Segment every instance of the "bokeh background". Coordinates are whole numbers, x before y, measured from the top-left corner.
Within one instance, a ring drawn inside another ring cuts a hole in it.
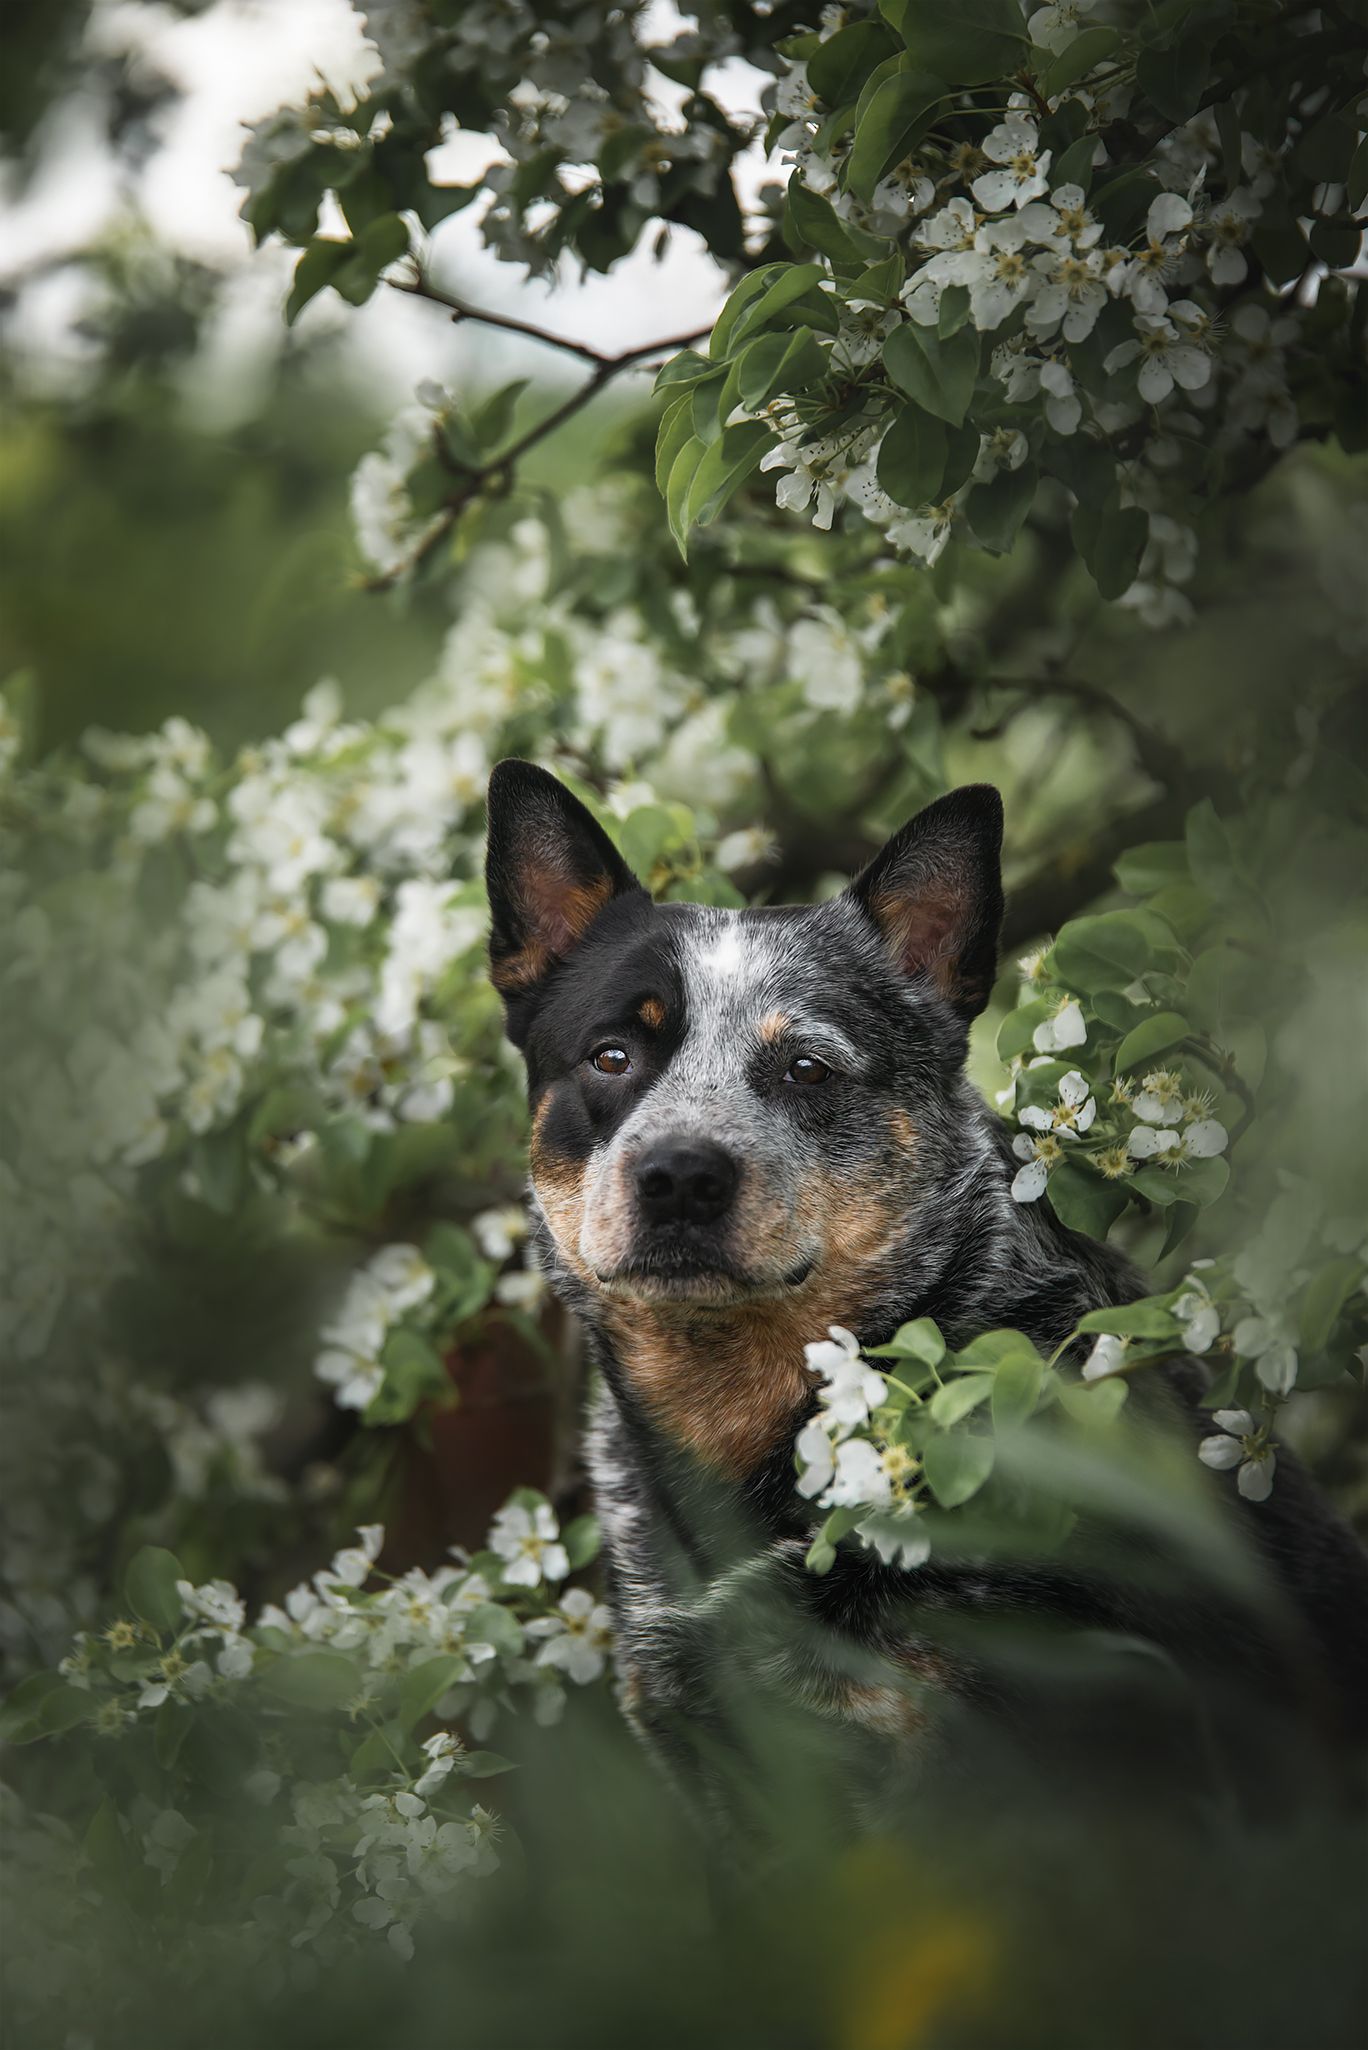
[[[435,1570],[523,1483],[543,1491],[563,1524],[586,1511],[575,1424],[584,1380],[573,1335],[522,1264],[520,1088],[480,972],[478,883],[440,909],[412,898],[416,938],[402,960],[361,899],[340,922],[352,937],[290,1014],[334,1088],[357,1014],[422,985],[447,1047],[355,1053],[364,1137],[329,1097],[333,1141],[301,1139],[299,1061],[190,1126],[141,1154],[120,1123],[142,1084],[99,1068],[93,1038],[145,1034],[212,984],[185,891],[216,878],[154,821],[130,828],[126,778],[168,769],[216,808],[265,761],[262,803],[237,829],[270,826],[272,742],[354,808],[400,792],[371,839],[394,876],[477,875],[483,778],[496,751],[551,752],[604,806],[656,887],[726,901],[827,891],[921,801],[956,780],[996,781],[1008,800],[1009,955],[996,1002],[974,1033],[973,1073],[990,1094],[1006,1080],[995,1034],[1018,997],[1015,961],[1108,892],[1123,849],[1176,838],[1192,805],[1227,801],[1264,753],[1322,746],[1360,778],[1368,620],[1368,473],[1337,445],[1300,446],[1211,520],[1167,624],[1099,607],[1070,564],[1066,527],[914,593],[808,533],[678,561],[649,478],[657,411],[649,375],[624,378],[543,445],[441,578],[383,591],[357,538],[358,469],[427,380],[477,406],[518,377],[510,418],[536,421],[569,385],[563,355],[382,290],[361,310],[322,294],[286,329],[287,253],[253,248],[230,173],[242,127],[322,78],[345,95],[378,65],[347,0],[32,4],[10,10],[0,112],[0,680],[11,763],[2,826],[22,887],[7,902],[8,1072],[28,1103],[20,1152],[50,1132],[53,1175],[11,1182],[1,1645],[13,1683],[67,1655],[75,1631],[102,1628],[140,1546],[168,1546],[195,1583],[222,1575],[257,1609],[311,1573],[362,1524],[384,1524],[386,1571]],[[768,1739],[787,1852],[777,1871],[734,1892],[630,1748],[602,1684],[577,1690],[555,1731],[505,1726],[526,1861],[401,1981],[365,1960],[263,1975],[237,2007],[243,1956],[208,1878],[182,1924],[76,1912],[25,1836],[10,1881],[49,1933],[29,1977],[65,1990],[34,2042],[207,2041],[502,2043],[967,2044],[1340,2043],[1363,2013],[1349,1935],[1361,1901],[1360,1848],[1333,1804],[1271,1791],[1261,1829],[1224,1839],[1044,1784],[1025,1793],[985,1745],[975,1783],[921,1814],[917,1838],[851,1849],[817,1759]],[[1357,880],[1321,866],[1290,876],[1280,916],[1336,935],[1275,1029],[1306,1054],[1278,1108],[1282,1201],[1233,1222],[1294,1269],[1304,1188],[1334,1217],[1361,1206],[1363,992],[1338,925]],[[435,232],[432,265],[470,300],[610,352],[707,327],[730,281],[687,230],[596,275],[529,280],[491,255],[465,213]],[[367,1260],[414,1245],[441,1279],[407,1354],[391,1348],[360,1395],[319,1368]],[[1350,1517],[1368,1516],[1361,1391],[1330,1372],[1288,1408],[1285,1430]],[[67,1132],[107,1117],[150,1182],[131,1208],[107,1151],[90,1186],[62,1174]],[[841,569],[868,591],[864,639],[826,604]],[[766,81],[738,59],[725,89],[744,112]],[[457,136],[443,174],[474,176],[484,143]],[[276,851],[282,904],[314,872]],[[738,180],[757,205],[768,172],[757,145]],[[49,1767],[27,1763],[26,1801],[42,1811]],[[1163,1219],[1132,1234],[1138,1257],[1159,1255]]]

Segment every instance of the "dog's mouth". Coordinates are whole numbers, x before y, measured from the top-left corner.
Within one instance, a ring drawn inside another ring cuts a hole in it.
[[[815,1262],[809,1256],[776,1275],[759,1275],[742,1268],[717,1248],[692,1247],[677,1240],[669,1244],[645,1249],[609,1272],[598,1272],[595,1278],[607,1296],[643,1301],[690,1303],[699,1307],[727,1308],[745,1302],[779,1299],[803,1285],[812,1272]]]

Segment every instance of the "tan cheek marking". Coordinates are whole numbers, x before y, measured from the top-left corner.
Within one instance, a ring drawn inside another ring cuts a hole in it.
[[[529,1151],[531,1177],[538,1200],[559,1249],[575,1271],[582,1276],[588,1274],[578,1254],[584,1207],[585,1163],[552,1151],[545,1143],[544,1127],[553,1099],[550,1095],[543,1098],[535,1113]]]
[[[659,1031],[665,1023],[666,1014],[664,1005],[656,997],[646,997],[638,1008],[638,1018],[650,1030]]]
[[[907,1111],[899,1107],[891,1112],[889,1121],[896,1145],[905,1152],[912,1152],[916,1150],[918,1136],[916,1127]]]
[[[790,1027],[791,1019],[781,1011],[776,1010],[768,1013],[760,1019],[757,1029],[760,1039],[767,1044],[772,1044],[781,1038]]]

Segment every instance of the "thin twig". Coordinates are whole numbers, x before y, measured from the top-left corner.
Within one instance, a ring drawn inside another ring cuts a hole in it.
[[[592,374],[539,422],[484,464],[471,468],[445,463],[458,477],[458,488],[448,497],[415,548],[401,562],[367,580],[364,589],[375,591],[390,588],[417,568],[449,534],[463,512],[477,497],[502,495],[511,488],[517,463],[532,449],[593,400],[616,376],[642,366],[653,356],[669,356],[704,339],[711,333],[711,325],[684,334],[650,341],[610,355],[583,344],[557,336],[516,318],[463,307],[419,276],[414,281],[390,280],[395,288],[448,307],[454,319],[470,319],[562,349],[593,365]]]

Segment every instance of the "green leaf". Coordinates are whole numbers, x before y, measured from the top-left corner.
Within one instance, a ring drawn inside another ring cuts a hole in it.
[[[962,1505],[980,1490],[991,1474],[995,1458],[995,1442],[992,1436],[956,1432],[937,1435],[928,1440],[923,1456],[924,1472],[940,1506],[947,1509]]]
[[[1052,181],[1057,187],[1068,184],[1077,184],[1086,194],[1091,186],[1097,142],[1095,134],[1086,132],[1061,152],[1052,171]]]
[[[1173,965],[1177,958],[1177,946],[1164,923],[1143,909],[1096,914],[1070,921],[1061,931],[1048,955],[1047,972],[1067,987],[1081,994],[1125,987],[1149,970]]]
[[[1104,1180],[1101,1176],[1070,1160],[1064,1160],[1052,1170],[1046,1187],[1046,1197],[1055,1213],[1067,1228],[1104,1240],[1107,1232],[1126,1206],[1127,1198],[1123,1185]]]
[[[362,1675],[352,1660],[340,1653],[326,1650],[312,1650],[279,1657],[261,1669],[260,1684],[263,1690],[277,1700],[299,1709],[330,1712],[344,1709],[363,1689]]]
[[[945,1355],[946,1349],[944,1340],[935,1322],[928,1318],[918,1318],[903,1324],[886,1344],[868,1349],[870,1357],[914,1358],[929,1366],[935,1367]]]
[[[1057,99],[1070,86],[1088,74],[1095,66],[1113,55],[1121,43],[1120,32],[1114,28],[1100,26],[1081,30],[1042,72],[1039,82],[1041,94],[1047,99]],[[1095,145],[1095,138],[1089,138],[1090,151]],[[1055,183],[1066,183],[1067,179],[1056,177]]]
[[[1175,883],[1189,881],[1190,873],[1186,846],[1181,840],[1139,844],[1120,855],[1112,867],[1123,889],[1137,896],[1145,896]]]
[[[979,335],[967,327],[943,342],[935,332],[909,321],[894,329],[884,343],[883,360],[893,382],[927,412],[957,428],[963,422],[974,392],[979,366]]]
[[[675,455],[670,468],[665,493],[668,520],[671,532],[682,555],[686,554],[687,527],[685,513],[689,492],[696,472],[705,454],[704,444],[695,437],[690,426],[690,433]]]
[[[1154,1301],[1141,1301],[1128,1304],[1105,1307],[1087,1314],[1079,1320],[1078,1329],[1083,1332],[1121,1335],[1129,1337],[1158,1340],[1168,1340],[1182,1335],[1182,1327],[1169,1309]]]
[[[1108,600],[1118,599],[1136,578],[1149,536],[1149,517],[1139,506],[1122,507],[1114,492],[1105,502],[1096,518],[1080,505],[1071,516],[1071,535],[1101,595]]]
[[[1044,1364],[1035,1353],[1022,1351],[1008,1356],[1002,1363],[993,1378],[992,1399],[992,1417],[995,1430],[999,1433],[1017,1428],[1033,1413],[1039,1398],[1044,1372]]]
[[[1346,1257],[1335,1260],[1320,1268],[1305,1286],[1300,1312],[1299,1337],[1301,1348],[1308,1353],[1318,1352],[1327,1344],[1344,1303],[1362,1280],[1362,1267],[1356,1259]]]
[[[810,1546],[805,1556],[805,1568],[815,1575],[822,1576],[829,1572],[836,1559],[836,1550],[834,1546],[819,1535]]]
[[[1207,85],[1214,29],[1202,29],[1167,48],[1141,49],[1136,62],[1136,83],[1155,108],[1172,123],[1186,122],[1197,110]]]
[[[562,1529],[561,1540],[567,1553],[572,1571],[579,1571],[590,1563],[597,1555],[600,1548],[601,1534],[598,1518],[592,1514],[586,1514],[573,1520]]]
[[[1001,469],[990,479],[974,487],[968,495],[966,513],[969,526],[982,545],[992,553],[1003,554],[1009,552],[1033,502],[1038,480],[1038,471],[1034,463],[1026,461],[1015,470]]]
[[[934,124],[939,107],[949,97],[942,78],[922,70],[903,70],[883,80],[858,115],[854,141],[848,161],[846,176],[847,189],[857,198],[868,204],[877,185],[887,172],[915,150]]]
[[[1041,998],[1024,1004],[1013,1011],[1004,1019],[997,1036],[996,1050],[1000,1059],[1005,1062],[1033,1047],[1035,1030],[1052,1015],[1056,1005],[1049,999]]]
[[[773,293],[778,293],[780,306],[815,285],[822,276],[821,268],[815,264],[799,265],[779,262],[763,266],[745,276],[728,297],[714,327],[709,343],[709,355],[714,364],[725,359],[732,351],[733,344],[744,338],[736,333],[744,315],[755,314],[747,331],[752,332],[768,317],[765,304]]]
[[[993,1374],[973,1372],[957,1376],[936,1390],[928,1405],[932,1419],[945,1430],[951,1428],[992,1396],[994,1378]]]
[[[477,1779],[488,1778],[518,1769],[515,1762],[491,1751],[477,1750],[465,1754],[460,1761],[459,1768],[463,1777]]]
[[[907,407],[895,415],[883,437],[877,460],[877,479],[881,488],[900,505],[916,510],[938,500],[945,469],[947,446],[946,428],[939,419],[915,407]]]
[[[809,89],[830,108],[838,108],[855,99],[868,74],[895,50],[894,38],[881,22],[865,20],[851,23],[820,44],[807,63],[806,74]]]
[[[937,315],[936,328],[938,337],[943,341],[956,334],[969,318],[972,302],[967,288],[961,285],[951,284],[943,289]]]
[[[468,1671],[467,1661],[459,1655],[447,1654],[422,1661],[404,1673],[399,1687],[397,1717],[404,1732],[411,1731],[460,1680]]]
[[[334,276],[352,256],[352,243],[319,237],[305,247],[295,267],[292,285],[285,303],[284,314],[287,325],[292,325],[305,306],[322,290],[331,283]]]
[[[803,392],[826,377],[828,366],[826,353],[816,342],[810,327],[804,326],[790,333],[778,332],[757,337],[733,363],[738,396],[748,411],[759,412],[774,396]],[[724,419],[729,409],[724,400],[722,411]]]
[[[472,1611],[466,1621],[465,1634],[467,1642],[489,1644],[503,1656],[516,1657],[523,1651],[523,1635],[520,1625],[509,1609],[498,1603],[492,1602],[480,1605]]]
[[[158,1708],[154,1721],[154,1747],[157,1761],[164,1771],[170,1771],[174,1766],[194,1720],[193,1711],[184,1704],[168,1697]]]
[[[794,177],[788,186],[785,210],[785,239],[798,249],[811,248],[838,263],[856,263],[886,253],[886,240],[859,229],[839,217],[830,202],[807,187],[800,178]]]
[[[719,439],[706,449],[691,475],[683,512],[684,539],[694,527],[709,525],[744,481],[750,476],[775,438],[769,426],[762,422],[745,422],[725,429]]]
[[[32,1673],[13,1688],[0,1708],[0,1739],[9,1744],[24,1744],[34,1741],[44,1733],[42,1718],[45,1705],[50,1697],[61,1693],[68,1685],[56,1672]]]
[[[134,1614],[149,1623],[163,1635],[175,1635],[183,1620],[181,1600],[176,1591],[176,1582],[187,1578],[179,1561],[169,1550],[148,1546],[140,1549],[130,1563],[124,1581],[124,1599]]]
[[[657,436],[655,474],[657,489],[664,499],[672,466],[677,455],[692,438],[692,418],[689,394],[687,392],[671,401],[661,418]]]
[[[1160,1053],[1191,1035],[1191,1026],[1183,1015],[1170,1011],[1163,1011],[1146,1018],[1127,1033],[1117,1049],[1114,1061],[1114,1072],[1119,1075],[1134,1067],[1150,1062]]]
[[[659,393],[676,386],[687,386],[714,374],[717,365],[692,349],[685,349],[668,359],[656,374],[652,392]]]
[[[957,89],[1011,76],[1022,60],[1026,34],[1024,17],[1015,0],[880,0],[880,11],[901,36],[915,62],[944,78]]]

